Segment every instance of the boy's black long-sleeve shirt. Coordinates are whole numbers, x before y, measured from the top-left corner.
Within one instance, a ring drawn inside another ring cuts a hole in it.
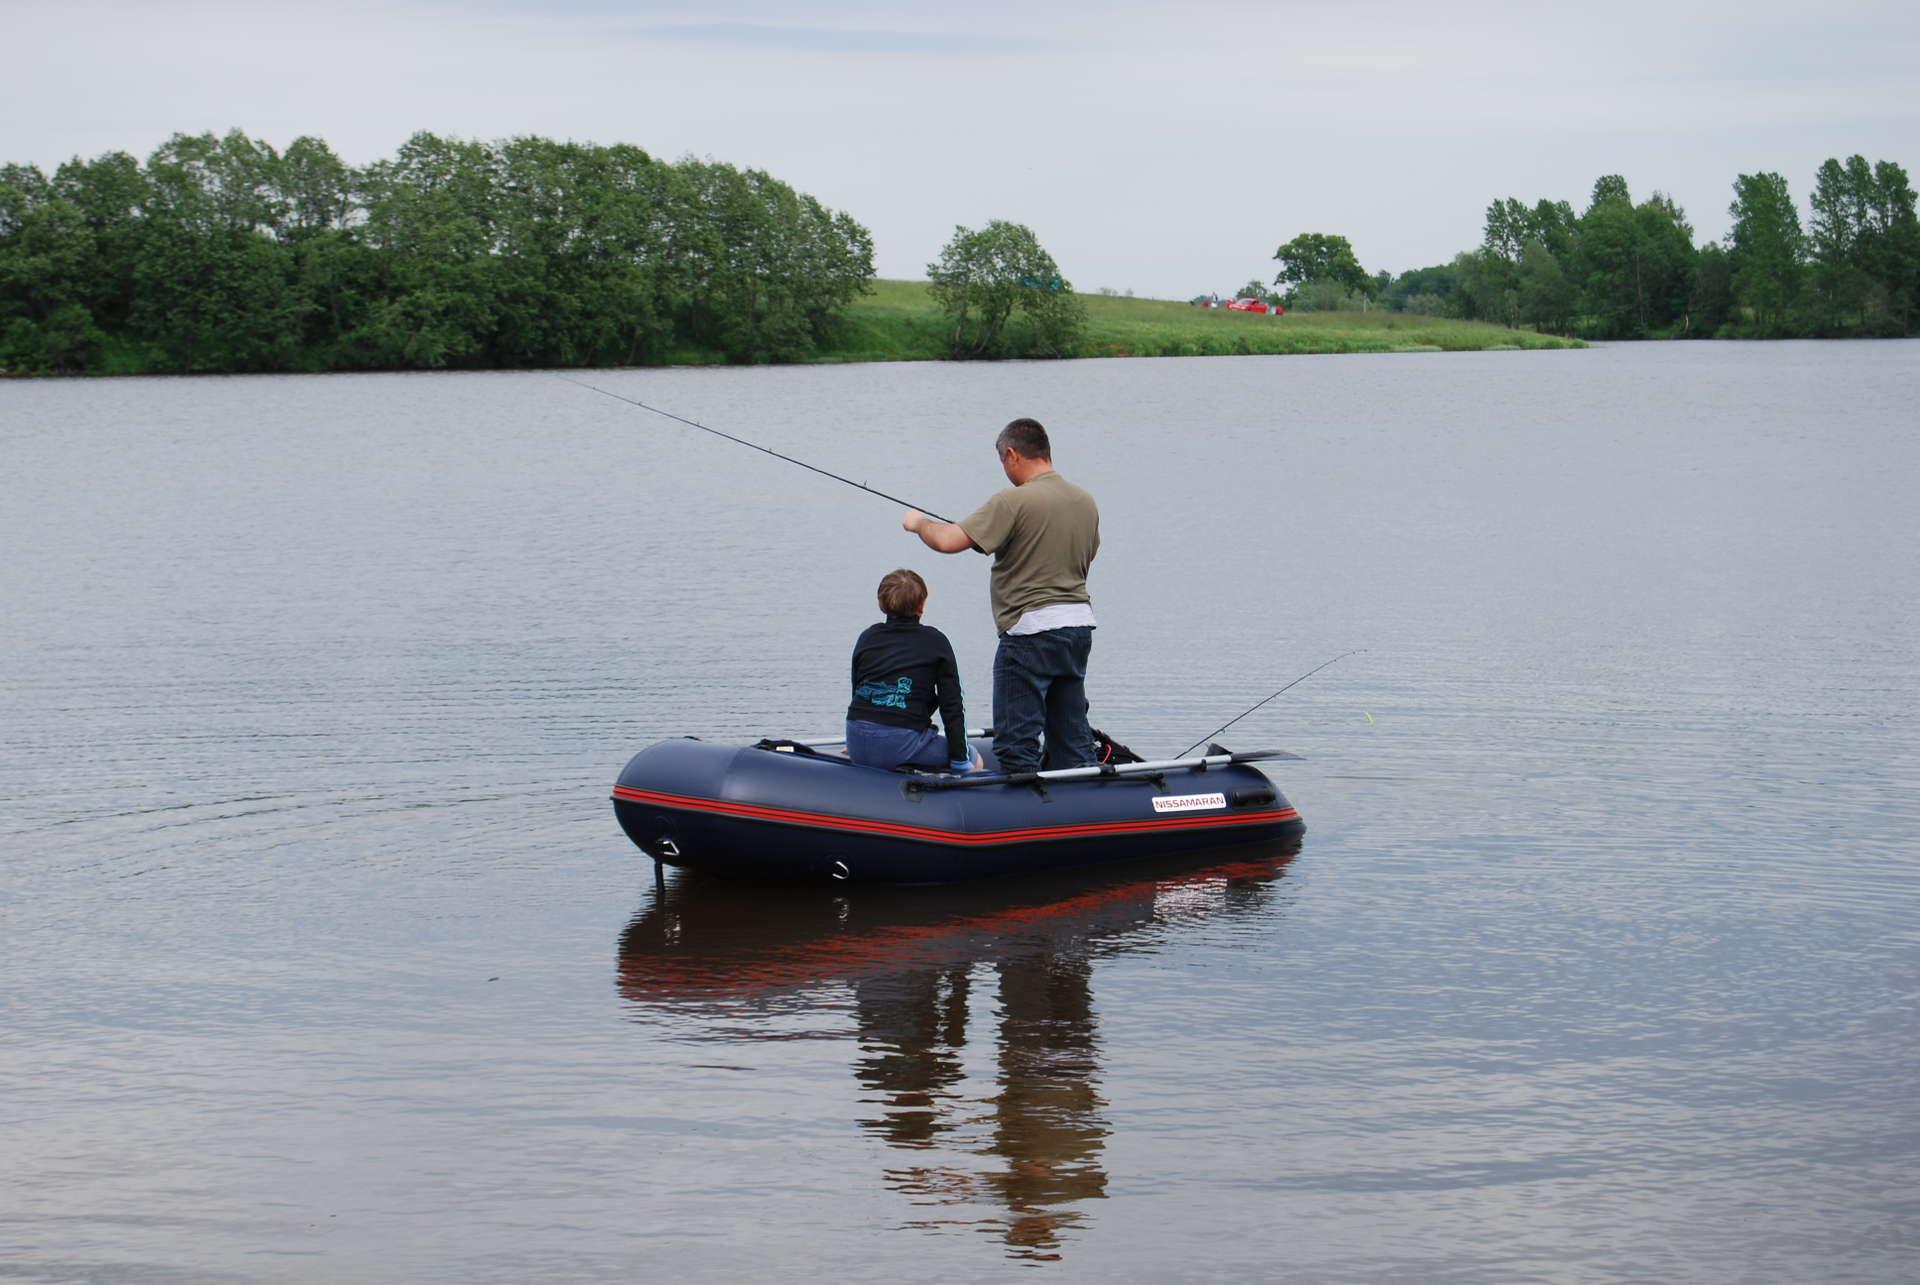
[[[938,708],[947,739],[950,760],[959,761],[971,755],[965,736],[963,700],[955,658],[949,640],[940,630],[921,624],[918,617],[892,616],[868,628],[857,639],[851,663],[853,697],[846,716],[850,719],[915,729],[930,727],[933,711]]]

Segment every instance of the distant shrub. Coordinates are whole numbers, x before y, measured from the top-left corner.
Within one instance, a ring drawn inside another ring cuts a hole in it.
[[[927,266],[931,294],[950,319],[949,350],[953,357],[1061,357],[1073,355],[1079,345],[1085,321],[1084,305],[1029,227],[995,219],[978,231],[959,226],[937,260]],[[1018,311],[1023,325],[1008,325]]]
[[[1365,301],[1364,296],[1332,281],[1308,281],[1296,287],[1285,305],[1291,310],[1301,312],[1360,311]]]

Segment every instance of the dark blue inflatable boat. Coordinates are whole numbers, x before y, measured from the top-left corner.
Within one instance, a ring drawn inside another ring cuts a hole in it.
[[[613,789],[614,812],[626,833],[643,851],[665,865],[720,874],[807,882],[938,883],[1268,842],[1298,841],[1305,827],[1298,813],[1253,762],[1297,757],[1277,750],[1234,754],[1217,745],[1197,757],[1147,763],[1127,753],[1098,766],[1010,775],[997,772],[989,743],[975,740],[988,770],[966,775],[904,773],[855,765],[830,741],[763,741],[748,747],[683,738],[654,745],[633,756]]]

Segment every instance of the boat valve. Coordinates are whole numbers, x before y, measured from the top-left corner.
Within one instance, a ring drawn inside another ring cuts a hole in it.
[[[838,881],[845,881],[850,879],[850,867],[842,860],[835,859],[832,864],[830,871],[832,878]]]
[[[677,846],[671,838],[663,836],[656,840],[656,847],[661,857],[676,858],[681,855]]]

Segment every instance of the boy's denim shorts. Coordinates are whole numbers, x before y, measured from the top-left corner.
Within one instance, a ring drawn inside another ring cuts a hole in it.
[[[918,730],[850,719],[845,722],[849,759],[858,764],[889,769],[912,767],[939,771],[948,767],[947,737],[930,725]]]

